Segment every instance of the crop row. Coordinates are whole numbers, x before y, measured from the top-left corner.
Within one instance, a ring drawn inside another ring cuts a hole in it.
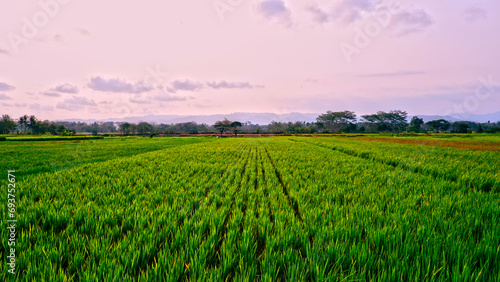
[[[392,166],[400,167],[406,170],[431,176],[440,179],[456,182],[466,187],[486,192],[500,192],[500,163],[498,160],[500,156],[500,152],[488,151],[478,151],[449,148],[445,148],[437,146],[428,146],[408,145],[350,139],[330,138],[310,138],[306,140],[303,138],[295,138],[294,141],[302,142],[306,142],[341,152],[350,155],[374,161]]]
[[[95,140],[79,140],[66,142],[62,141],[52,142],[48,141],[32,142],[13,142],[3,143],[0,147],[1,160],[0,165],[0,170],[4,172],[8,170],[14,170],[18,171],[17,175],[22,180],[24,177],[41,173],[60,171],[90,163],[102,162],[122,157],[132,156],[148,152],[160,150],[172,147],[192,144],[202,142],[208,142],[213,139],[207,138],[122,138],[120,139],[112,138],[113,139]]]
[[[310,275],[316,279],[337,278],[335,279],[394,280],[448,279],[473,280],[498,279],[500,260],[500,223],[499,195],[464,188],[458,183],[408,171],[401,168],[386,165],[311,144],[283,140],[279,142],[268,141],[265,145],[279,172],[293,202],[297,202],[307,236],[312,238],[307,258],[314,272]]]
[[[180,146],[170,146],[162,150],[100,162],[84,164],[68,170],[33,175],[20,183],[18,210],[18,277],[27,280],[165,280],[291,280],[304,281],[327,280],[499,280],[500,250],[500,218],[499,195],[465,188],[459,182],[412,171],[400,166],[393,166],[374,159],[360,157],[329,148],[330,142],[310,138],[289,140],[284,138],[243,139],[229,138]],[[5,258],[7,231],[2,229],[0,255]],[[1,263],[2,279],[7,280],[6,263]]]

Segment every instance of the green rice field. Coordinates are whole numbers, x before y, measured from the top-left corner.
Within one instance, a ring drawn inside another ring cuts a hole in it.
[[[96,140],[8,141],[0,143],[4,207],[0,213],[5,225],[1,230],[0,252],[2,259],[0,281],[341,281],[500,281],[500,151],[492,149],[500,143],[500,135],[480,139],[476,142],[487,142],[489,147],[469,149],[442,146],[438,143],[407,144],[367,138],[281,136],[264,138],[167,137],[163,138],[107,138]],[[16,218],[15,246],[9,246],[8,219]],[[15,275],[8,272],[9,255],[15,247]],[[8,185],[15,178],[14,201],[8,202]],[[452,137],[445,142],[473,142],[468,138]],[[412,137],[384,137],[400,140]],[[8,208],[15,207],[15,218]]]

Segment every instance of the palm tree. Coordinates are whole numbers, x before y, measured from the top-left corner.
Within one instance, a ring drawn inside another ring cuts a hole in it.
[[[19,117],[19,121],[18,123],[20,126],[22,131],[25,133],[27,128],[28,122],[28,116],[26,115]]]

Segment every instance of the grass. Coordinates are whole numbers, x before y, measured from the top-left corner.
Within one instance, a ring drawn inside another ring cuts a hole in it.
[[[196,143],[213,141],[209,138],[149,138],[125,137],[123,138],[108,138],[97,140],[79,140],[57,141],[35,141],[31,142],[27,141],[19,142],[14,141],[5,143],[0,146],[0,153],[2,157],[0,168],[4,173],[8,170],[18,170],[17,177],[24,177],[29,175],[47,172],[56,172],[79,166],[84,164],[102,162],[118,158],[136,155],[152,151],[161,150],[169,147],[186,145]]]
[[[500,212],[498,186],[498,152],[478,151],[361,140],[349,138],[274,137],[270,138],[210,138],[106,139],[92,142],[92,152],[100,152],[81,157],[82,161],[62,170],[54,171],[45,169],[48,164],[85,143],[30,144],[36,151],[29,151],[24,142],[9,147],[28,159],[18,167],[19,173],[38,156],[41,161],[18,182],[18,280],[119,280],[146,281],[239,280],[292,281],[371,280],[381,281],[462,280],[490,281],[500,279]],[[0,252],[5,259],[7,230],[2,228]],[[6,261],[0,265],[2,280],[14,279],[6,272]],[[485,182],[492,181],[490,190],[484,189]],[[54,155],[43,155],[45,148]],[[2,217],[8,216],[3,208]]]

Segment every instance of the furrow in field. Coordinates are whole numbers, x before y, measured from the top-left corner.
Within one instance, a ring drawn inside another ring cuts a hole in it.
[[[216,185],[224,185],[224,183],[232,183],[235,177],[234,175],[230,175],[229,167],[235,163],[228,162],[223,170],[221,171],[219,180],[211,185],[205,187],[203,194],[203,196],[201,196],[192,202],[197,203],[192,210],[187,213],[186,216],[181,217],[178,221],[178,229],[181,230],[185,222],[190,220],[196,213],[200,207],[206,206],[210,206],[215,198],[210,194]],[[235,151],[227,158],[239,160],[245,156],[242,155],[237,155],[237,151]],[[174,233],[169,233],[169,236],[166,242],[171,245]]]
[[[208,266],[211,268],[213,268],[220,265],[220,251],[223,243],[226,238],[226,235],[228,231],[228,222],[232,219],[234,211],[233,211],[235,204],[236,195],[240,192],[242,184],[243,179],[245,175],[246,169],[250,155],[248,151],[246,159],[243,165],[240,177],[240,180],[234,193],[232,194],[231,199],[229,210],[225,217],[221,230],[219,232],[218,237],[219,239],[213,251],[211,260],[210,258]]]
[[[262,189],[264,198],[266,200],[268,213],[270,218],[270,220],[274,229],[276,223],[275,222],[275,218],[273,213],[271,207],[269,199],[269,191],[266,185],[265,186],[266,181],[266,177],[264,165],[263,161],[262,154],[259,149],[259,154],[260,164],[262,176],[262,183],[264,184]]]
[[[33,204],[26,202],[30,198],[24,198],[23,205],[25,209],[23,222],[18,223],[23,231],[25,225],[24,221],[30,221],[34,216],[41,229],[39,233],[30,233],[31,242],[45,241],[43,234],[54,232],[65,232],[70,235],[67,239],[71,241],[70,247],[76,254],[80,246],[84,247],[82,260],[88,268],[99,259],[94,256],[102,256],[109,259],[119,255],[119,259],[134,255],[134,259],[123,259],[121,264],[124,268],[114,269],[135,277],[158,262],[158,253],[175,252],[176,247],[166,244],[169,234],[178,234],[180,218],[187,217],[191,220],[203,205],[204,187],[226,185],[217,177],[213,177],[213,171],[228,163],[223,159],[207,159],[215,149],[205,145],[194,145],[193,149],[197,150],[195,155],[180,149],[169,150],[168,158],[162,151],[139,156],[131,157],[108,163],[103,167],[92,167],[74,169],[54,178],[49,174],[36,177],[24,191],[34,189],[38,191],[40,199]],[[225,157],[234,155],[229,150],[224,153],[225,147],[220,153]],[[185,174],[195,172],[196,177],[186,179]],[[69,214],[73,215],[74,223],[65,220]],[[114,251],[108,254],[102,254],[99,250]],[[201,163],[198,158],[211,161]],[[157,170],[166,165],[168,170]],[[39,209],[39,205],[44,205],[46,209]],[[107,174],[100,173],[102,168]],[[58,187],[67,187],[59,191]],[[62,243],[68,241],[63,237]],[[77,273],[69,270],[72,275]],[[86,183],[86,188],[80,189]],[[176,159],[183,159],[178,163]],[[134,245],[142,248],[133,248]],[[66,262],[71,265],[71,261]]]
[[[314,280],[310,271],[306,271],[298,277],[293,275],[298,271],[304,267],[304,261],[308,260],[308,234],[303,222],[297,215],[293,205],[294,196],[288,193],[288,184],[283,178],[280,170],[276,175],[277,166],[271,155],[271,151],[266,147],[273,145],[268,143],[261,143],[260,149],[264,158],[263,163],[266,173],[266,185],[269,190],[269,201],[276,220],[276,224],[274,229],[266,235],[266,256],[263,261],[264,277],[271,279],[311,281],[309,280]],[[283,185],[285,186],[286,192],[283,191]]]
[[[329,149],[354,157],[376,162],[387,166],[396,167],[409,172],[432,177],[437,180],[451,181],[469,189],[476,189],[487,193],[491,191],[498,192],[499,190],[498,185],[498,180],[495,179],[495,176],[485,176],[487,179],[481,179],[476,176],[471,177],[467,176],[468,172],[463,172],[462,175],[466,177],[462,179],[460,175],[455,175],[450,173],[446,174],[436,170],[439,168],[431,169],[423,168],[412,164],[409,160],[404,162],[393,159],[388,159],[375,156],[369,153],[350,150],[337,145],[328,145],[320,143],[305,141],[298,141],[290,138],[291,141],[298,142],[302,142]],[[369,142],[368,140],[363,142]]]
[[[302,223],[303,221],[300,211],[300,209],[296,201],[291,197],[290,196],[288,191],[284,182],[269,153],[266,147],[264,149],[271,164],[273,168],[275,174],[282,188],[282,190],[286,198],[288,203],[293,209],[295,217]]]
[[[239,160],[231,162],[231,176],[227,178],[223,178],[222,184],[217,186],[211,195],[213,196],[207,203],[204,209],[199,211],[197,217],[193,218],[188,226],[182,230],[182,234],[176,237],[186,240],[176,245],[180,247],[184,245],[185,251],[176,255],[178,260],[180,260],[183,269],[181,274],[184,280],[198,279],[205,276],[207,271],[215,267],[217,263],[218,257],[217,250],[225,237],[223,234],[226,230],[229,216],[232,212],[231,202],[232,204],[237,187],[234,183],[240,182],[242,175],[242,164],[248,160],[248,156],[242,153]],[[213,157],[218,158],[223,157],[215,152]],[[164,254],[168,256],[164,259],[169,260],[168,254]],[[190,255],[185,256],[186,252]]]
[[[497,207],[498,195],[460,189],[458,184],[448,181],[437,181],[431,177],[408,172],[364,159],[353,160],[351,156],[330,149],[299,142],[277,142],[268,148],[270,153],[279,152],[273,161],[281,169],[283,179],[291,195],[297,198],[303,212],[304,224],[315,239],[307,262],[315,277],[319,280],[335,277],[334,280],[350,279],[373,280],[407,280],[413,277],[423,277],[439,269],[477,277],[481,275],[480,271],[471,272],[470,264],[475,265],[477,257],[470,252],[479,244],[489,245],[494,242],[492,230],[498,230],[498,224],[484,219],[483,213],[490,214],[488,218],[496,218],[500,215]],[[472,217],[480,218],[481,226],[477,236],[467,228]],[[401,273],[397,279],[384,267],[378,267],[388,263],[396,267],[396,272]],[[498,261],[496,250],[487,255],[491,261]],[[485,268],[491,270],[496,267],[488,261],[483,261]],[[469,262],[456,258],[458,253]],[[437,275],[442,278],[447,275]]]

